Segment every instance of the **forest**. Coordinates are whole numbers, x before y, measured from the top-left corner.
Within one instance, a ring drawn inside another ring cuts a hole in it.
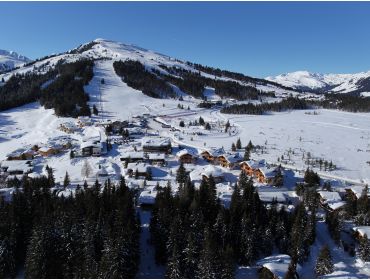
[[[90,115],[90,109],[87,103],[89,99],[88,95],[84,91],[84,87],[93,77],[93,60],[80,60],[72,63],[64,63],[60,61],[56,64],[55,68],[43,74],[30,73],[13,75],[0,89],[0,110],[5,110],[24,105],[31,102],[40,101],[41,105],[48,109],[53,108],[58,116],[76,117],[81,115],[86,116]]]
[[[261,201],[252,181],[242,172],[238,183],[232,196],[230,208],[225,208],[218,200],[214,181],[211,176],[208,181],[203,180],[198,190],[188,180],[185,169],[181,165],[177,172],[177,179],[181,187],[176,195],[171,194],[170,186],[160,189],[152,213],[150,228],[157,263],[166,266],[166,278],[233,278],[237,265],[253,265],[259,258],[270,255],[273,251],[292,255],[290,278],[294,278],[296,263],[302,263],[308,258],[310,245],[315,241],[315,210],[317,206],[316,197],[297,206],[294,212],[290,213],[284,207],[278,208],[275,203],[268,209]],[[312,211],[306,211],[306,206]]]
[[[116,61],[113,63],[114,69],[117,75],[121,77],[126,82],[128,86],[141,91],[145,94],[151,97],[158,98],[174,97],[175,95],[173,89],[163,80],[159,78],[154,74],[145,69],[144,65],[137,61],[129,60],[123,61]]]
[[[134,194],[127,187],[123,178],[118,185],[111,184],[108,180],[103,187],[97,181],[92,187],[85,184],[77,189],[75,196],[58,196],[53,192],[54,182],[52,169],[48,169],[48,176],[37,179],[24,178],[21,182],[16,180],[13,184],[17,187],[10,203],[0,202],[0,278],[14,278],[20,270],[24,270],[24,278],[134,278],[137,272],[139,263],[139,247],[140,225],[134,206]],[[68,173],[64,182],[68,185]]]
[[[260,115],[264,114],[269,111],[274,112],[280,112],[288,110],[300,110],[309,108],[308,102],[302,99],[291,96],[278,102],[268,103],[254,104],[250,103],[244,104],[235,104],[222,108],[220,112],[227,114],[245,114]]]

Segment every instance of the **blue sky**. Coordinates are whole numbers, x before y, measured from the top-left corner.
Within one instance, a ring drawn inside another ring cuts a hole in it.
[[[349,73],[370,70],[370,2],[183,2],[39,2],[0,2],[1,27],[0,32],[0,49],[13,50],[34,59],[51,53],[62,52],[97,38],[104,38],[134,44],[178,58],[260,77],[299,70],[306,70],[317,72]]]

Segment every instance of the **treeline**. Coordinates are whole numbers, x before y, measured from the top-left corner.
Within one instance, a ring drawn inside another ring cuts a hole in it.
[[[42,89],[41,90],[40,102],[46,109],[55,108],[55,114],[59,116],[68,116],[72,117],[83,116],[91,116],[91,111],[89,105],[88,106],[89,97],[84,90],[84,86],[87,85],[93,76],[93,68],[94,62],[91,60],[80,60],[72,63],[60,64],[56,67],[57,75],[54,81],[49,85]]]
[[[127,60],[123,62],[123,61],[114,62],[114,68],[116,72],[129,86],[141,91],[146,95],[157,98],[170,97],[175,97],[176,94],[170,84],[177,86],[182,91],[192,96],[200,99],[204,99],[203,95],[206,85],[215,89],[215,93],[223,98],[233,98],[239,100],[258,99],[262,96],[274,97],[275,95],[271,93],[265,93],[258,90],[252,86],[242,85],[238,82],[213,79],[202,76],[199,72],[195,72],[180,68],[174,67],[169,67],[165,65],[161,65],[159,66],[169,74],[165,74],[155,69],[148,70],[138,61]]]
[[[244,114],[261,115],[265,113],[270,111],[279,112],[287,110],[300,110],[309,108],[308,104],[305,100],[295,97],[289,97],[278,102],[268,103],[254,104],[250,103],[244,104],[235,104],[222,108],[221,111],[222,113],[231,114]]]
[[[64,63],[61,59],[53,69],[43,74],[37,74],[29,72],[25,74],[16,74],[10,77],[8,81],[0,88],[0,110],[5,110],[24,105],[39,100],[41,104],[47,108],[54,108],[57,116],[68,116],[72,117],[83,116],[89,116],[91,113],[88,104],[89,97],[84,91],[84,86],[87,85],[93,76],[93,60],[81,60],[71,63]]]
[[[243,85],[235,81],[228,81],[217,79],[213,79],[202,76],[199,72],[190,71],[185,69],[161,65],[161,67],[169,73],[175,76],[165,76],[171,83],[176,85],[183,91],[197,98],[204,99],[203,93],[206,86],[211,87],[215,89],[215,94],[219,95],[222,98],[232,98],[238,100],[250,100],[248,99],[256,100],[260,97],[264,96],[275,97],[270,93],[266,93],[258,90],[253,86]]]
[[[45,74],[25,73],[27,74],[16,74],[10,77],[8,81],[4,85],[0,87],[0,111],[5,110],[24,105],[28,103],[36,101],[40,96],[40,89],[41,85],[45,83],[56,74],[52,72]]]
[[[195,63],[187,62],[187,64],[202,72],[219,77],[225,77],[245,82],[260,85],[265,85],[269,84],[274,85],[287,90],[294,90],[293,88],[287,87],[280,84],[262,79],[250,77],[240,73],[224,70],[218,69],[220,68],[215,68]]]
[[[10,203],[0,202],[0,278],[14,278],[20,269],[24,267],[24,278],[134,278],[138,269],[139,261],[139,244],[140,224],[136,215],[133,199],[133,194],[127,187],[123,178],[117,186],[107,182],[102,190],[98,182],[89,188],[86,183],[83,187],[77,188],[75,196],[59,197],[50,190],[54,183],[51,168],[48,176],[37,179],[24,178],[18,185]]]
[[[123,78],[127,85],[133,88],[141,91],[148,96],[156,98],[172,97],[176,96],[171,86],[154,74],[145,69],[144,65],[137,61],[131,60],[127,60],[125,61],[117,61],[113,63],[114,69],[117,75]]]
[[[315,217],[307,213],[303,203],[297,206],[293,213],[287,212],[284,207],[279,210],[274,202],[268,210],[262,203],[252,182],[243,172],[232,196],[230,207],[226,209],[219,201],[214,181],[212,177],[208,181],[203,180],[198,190],[190,183],[184,169],[180,167],[177,173],[177,179],[180,184],[179,193],[173,195],[169,186],[159,190],[154,207],[150,224],[151,241],[155,248],[155,255],[157,263],[166,266],[166,277],[171,278],[233,278],[236,265],[252,265],[259,259],[277,252],[289,254],[292,258],[292,268],[306,260],[309,254],[309,248],[315,239]]]
[[[370,97],[363,97],[359,95],[347,94],[327,94],[324,100],[316,101],[313,102],[314,105],[322,107],[328,109],[337,109],[352,112],[370,112]]]

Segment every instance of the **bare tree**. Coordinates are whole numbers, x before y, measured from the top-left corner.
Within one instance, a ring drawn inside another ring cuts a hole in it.
[[[90,165],[86,159],[82,167],[81,172],[82,177],[86,178],[85,179],[89,177],[91,175],[92,171],[92,169]]]

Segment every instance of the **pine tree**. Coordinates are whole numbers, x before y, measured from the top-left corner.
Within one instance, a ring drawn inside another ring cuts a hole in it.
[[[241,141],[240,138],[238,138],[236,143],[236,147],[237,149],[241,149],[242,147]]]
[[[187,178],[186,171],[186,170],[183,163],[182,162],[176,172],[176,181],[181,184],[184,184],[185,183]]]
[[[69,186],[70,182],[70,181],[69,177],[68,172],[66,172],[63,183],[64,188],[65,187]]]
[[[315,271],[316,275],[319,276],[325,275],[334,272],[334,266],[330,252],[330,251],[328,246],[324,246],[320,251],[317,261],[316,260]]]
[[[235,143],[232,143],[231,150],[235,152],[236,151],[236,147]]]
[[[172,250],[172,254],[169,259],[168,261],[166,274],[166,278],[173,279],[177,279],[184,278],[183,275],[183,273],[181,267],[180,252],[179,252],[177,244],[175,244]]]
[[[95,104],[93,106],[93,113],[94,115],[98,115],[99,113],[99,112]]]
[[[250,159],[250,149],[245,149],[243,160],[245,161],[249,161]]]
[[[360,239],[359,250],[358,248],[359,257],[365,262],[369,262],[370,260],[370,242],[368,239],[367,235],[366,234]]]

